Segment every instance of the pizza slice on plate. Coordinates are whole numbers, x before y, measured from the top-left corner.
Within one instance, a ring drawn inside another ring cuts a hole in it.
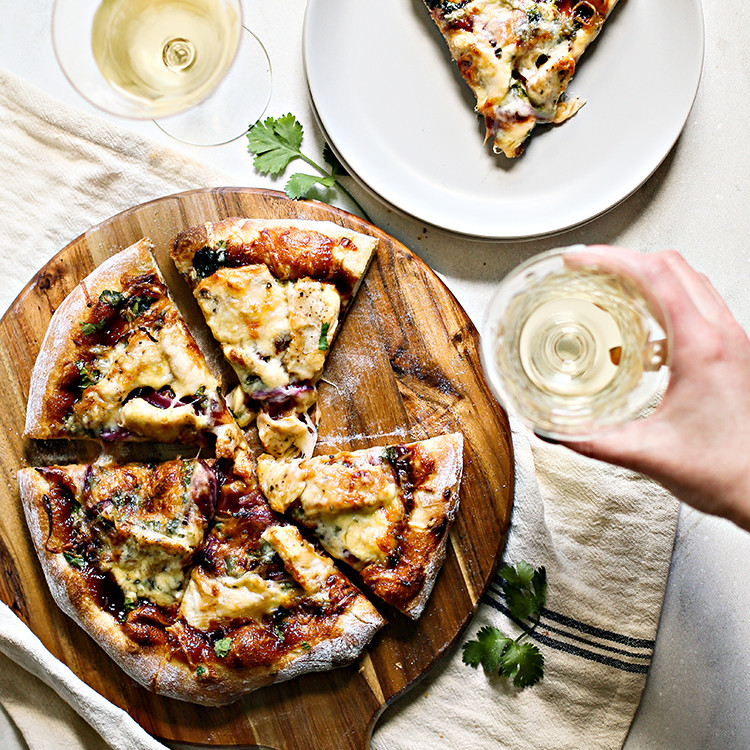
[[[30,385],[25,434],[34,438],[98,438],[105,441],[150,440],[166,443],[196,443],[213,433],[218,457],[231,457],[247,445],[221,395],[218,383],[168,291],[151,253],[151,243],[145,238],[106,261],[82,281],[54,312],[34,367]]]
[[[171,653],[166,628],[174,620],[187,585],[194,558],[203,541],[217,498],[218,479],[211,464],[200,460],[176,460],[154,467],[140,464],[112,465],[78,465],[22,469],[18,475],[21,499],[32,540],[53,597],[60,608],[77,623],[135,680],[153,690],[159,670]]]
[[[362,580],[376,595],[416,620],[421,615],[443,561],[449,529],[458,509],[463,460],[463,439],[459,432],[405,445],[372,448],[304,459],[278,460],[266,455],[258,459],[258,475],[260,487],[274,510],[286,513],[299,524],[311,530],[329,554],[347,563],[360,573]]]
[[[239,378],[239,387],[228,397],[229,405],[243,427],[255,417],[261,441],[266,451],[275,456],[311,456],[317,437],[315,410],[317,399],[316,383],[320,377],[343,312],[356,293],[375,250],[378,240],[328,222],[293,220],[262,220],[231,218],[214,224],[208,223],[182,231],[173,241],[171,255],[178,269],[187,280],[213,334]]]
[[[297,527],[280,522],[256,487],[228,482],[220,495],[218,510],[198,564],[193,570],[175,622],[167,629],[174,652],[157,677],[156,691],[172,697],[212,705],[225,704],[258,687],[286,680],[306,672],[325,670],[347,664],[357,657],[385,621],[368,601],[334,566],[332,562],[301,537]]]
[[[444,37],[463,77],[476,96],[478,113],[484,118],[488,138],[492,140],[495,151],[515,158],[522,153],[530,133],[537,123],[561,123],[576,113],[585,102],[579,98],[565,99],[564,94],[583,52],[596,37],[617,0],[424,0],[431,15]]]

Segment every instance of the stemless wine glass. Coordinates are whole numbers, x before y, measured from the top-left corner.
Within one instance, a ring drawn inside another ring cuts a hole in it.
[[[539,434],[567,441],[589,439],[642,414],[668,383],[671,326],[664,306],[645,280],[618,257],[602,249],[580,245],[545,252],[519,265],[501,283],[490,304],[481,342],[483,364],[490,386],[499,400]]]
[[[63,71],[73,86],[92,104],[112,114],[135,119],[154,119],[162,130],[180,140],[197,145],[212,145],[229,142],[243,134],[265,111],[271,93],[271,67],[266,50],[257,38],[243,26],[241,0],[55,0],[52,19],[52,33],[54,49]]]

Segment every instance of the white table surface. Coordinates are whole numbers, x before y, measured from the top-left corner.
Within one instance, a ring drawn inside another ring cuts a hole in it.
[[[703,76],[697,99],[683,135],[658,170],[639,191],[605,215],[584,226],[553,237],[524,242],[505,243],[462,240],[397,214],[354,185],[353,189],[375,223],[407,245],[435,269],[478,325],[495,283],[519,261],[543,249],[578,242],[604,242],[646,251],[674,247],[698,269],[709,276],[745,328],[750,328],[750,297],[747,293],[750,255],[750,145],[750,110],[746,95],[750,70],[750,47],[746,42],[750,21],[742,4],[725,0],[703,0],[706,32],[706,55]],[[750,536],[727,523],[683,506],[654,657],[642,703],[625,746],[627,750],[688,750],[750,747],[750,625],[745,617],[750,611]],[[304,151],[320,155],[323,141],[312,120],[301,62],[302,24],[306,0],[244,0],[247,23],[264,41],[273,64],[274,89],[267,114],[277,116],[292,111],[305,126]],[[16,0],[0,0],[0,65],[73,105],[95,112],[67,83],[54,58],[49,31],[52,0],[38,0],[20,5]],[[166,136],[151,122],[118,122],[226,172],[237,186],[284,186],[256,175],[242,139],[221,147],[189,147]],[[13,750],[24,745],[0,711],[0,746]],[[646,85],[659,85],[658,71]]]

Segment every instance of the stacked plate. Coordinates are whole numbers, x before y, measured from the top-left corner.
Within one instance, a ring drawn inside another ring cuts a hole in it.
[[[489,143],[484,143],[484,127],[474,111],[474,98],[450,58],[447,46],[420,0],[309,0],[304,32],[304,58],[313,107],[331,146],[354,176],[386,203],[419,220],[460,234],[493,239],[521,238],[553,233],[586,221],[608,210],[635,191],[656,169],[674,145],[688,117],[700,80],[703,56],[703,19],[699,0],[620,0],[595,43],[584,53],[568,92],[588,101],[575,117],[559,126],[537,128],[524,155],[514,160],[493,154]]]

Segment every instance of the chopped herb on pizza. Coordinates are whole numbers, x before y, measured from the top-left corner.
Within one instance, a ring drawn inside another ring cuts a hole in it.
[[[284,523],[273,513],[258,489],[240,485],[222,491],[218,510],[198,564],[194,567],[175,622],[167,628],[173,655],[157,676],[156,691],[173,697],[215,705],[227,703],[258,687],[283,681],[304,673],[340,667],[356,658],[385,622],[368,600],[334,567],[332,561],[303,539],[297,527]]]
[[[488,138],[492,140],[494,150],[512,158],[521,154],[534,127],[539,123],[561,123],[575,114],[585,102],[578,98],[564,99],[565,92],[583,52],[596,37],[617,0],[424,0],[431,15],[444,37],[463,77],[475,94],[477,111],[484,119]]]
[[[103,263],[74,289],[53,315],[31,377],[25,435],[35,438],[98,438],[104,441],[149,440],[167,443],[197,443],[211,433],[216,439],[217,456],[232,457],[246,443],[221,395],[218,381],[212,374],[200,350],[171,297],[150,251],[151,243],[144,239]]]
[[[294,460],[276,460],[269,456],[261,456],[258,461],[258,479],[262,490],[274,510],[285,513],[296,522],[312,531],[328,553],[357,570],[366,586],[379,597],[415,619],[421,615],[443,561],[449,528],[458,510],[459,498],[458,492],[463,463],[463,438],[455,433],[409,444],[381,447]]]
[[[175,460],[154,467],[142,464],[65,466],[20,470],[19,483],[26,519],[53,598],[134,679],[159,694],[209,705],[223,705],[256,688],[309,672],[341,666],[355,659],[385,621],[361,593],[292,526],[280,523],[257,488],[203,460]]]
[[[152,689],[162,663],[170,656],[166,627],[174,620],[187,585],[194,559],[202,543],[216,504],[218,480],[210,463],[199,460],[176,460],[153,467],[141,464],[111,465],[77,465],[22,469],[18,476],[21,500],[32,539],[53,597],[60,608],[77,623],[135,680]]]
[[[214,224],[210,223],[184,230],[173,241],[171,255],[178,269],[187,280],[213,334],[239,378],[239,389],[228,397],[230,407],[243,426],[255,418],[264,449],[276,457],[310,456],[317,440],[316,386],[345,308],[356,293],[376,247],[377,239],[342,228],[332,222],[231,218]]]

